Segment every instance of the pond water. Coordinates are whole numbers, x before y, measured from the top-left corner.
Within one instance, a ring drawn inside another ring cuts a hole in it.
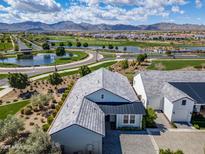
[[[3,60],[0,60],[0,63],[9,63],[16,64],[20,66],[32,66],[47,65],[53,63],[54,63],[55,59],[58,58],[63,58],[61,57],[65,58],[68,57],[68,58],[70,57],[69,54],[67,54],[64,56],[56,56],[56,54],[52,53],[47,53],[49,54],[45,53],[46,54],[42,53],[43,54],[38,54],[33,56],[33,58],[27,59],[18,59],[15,57],[11,58],[7,58]]]
[[[200,46],[202,47],[186,47],[185,49],[189,50],[190,51],[205,51],[205,46]]]

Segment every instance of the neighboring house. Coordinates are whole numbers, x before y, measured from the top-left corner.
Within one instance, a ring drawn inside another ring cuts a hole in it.
[[[142,126],[142,119],[145,112],[144,106],[138,98],[133,88],[130,84],[127,78],[120,74],[109,71],[105,69],[100,69],[81,78],[77,81],[56,118],[52,124],[49,133],[53,141],[59,143],[63,147],[64,153],[80,154],[89,153],[102,153],[102,138],[106,135],[105,131],[109,128],[110,124],[116,128],[128,127],[141,128]]]
[[[162,110],[166,116],[170,121],[183,122],[190,122],[191,120],[192,112],[199,112],[205,105],[205,71],[146,71],[138,74],[134,77],[134,83],[133,85],[136,92],[143,103],[145,108],[150,107],[154,108],[156,110]]]

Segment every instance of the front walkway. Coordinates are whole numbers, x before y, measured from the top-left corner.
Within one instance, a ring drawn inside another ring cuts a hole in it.
[[[106,154],[122,154],[120,153],[127,154],[156,154],[156,152],[149,136],[146,131],[127,131],[111,130],[107,130],[106,132],[106,136],[107,137],[103,138],[103,153]]]
[[[165,116],[164,113],[163,113],[160,111],[156,111],[157,117],[157,119],[155,120],[157,127],[163,131],[165,131],[171,128],[172,128],[172,126],[168,120]]]

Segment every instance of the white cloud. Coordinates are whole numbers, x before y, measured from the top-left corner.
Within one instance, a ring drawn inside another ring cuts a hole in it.
[[[34,13],[41,12],[45,13],[48,12],[48,13],[51,12],[55,12],[60,11],[60,5],[53,0],[3,0],[9,5],[11,5],[8,8],[13,11],[23,12],[27,12],[31,13],[30,12]]]
[[[202,7],[202,3],[201,0],[195,0],[195,3],[197,8],[201,8]]]
[[[180,10],[179,6],[172,6],[172,12],[177,13],[184,14],[184,11],[182,10]]]
[[[86,22],[96,24],[102,23],[111,24],[116,24],[120,23],[127,24],[133,23],[137,24],[141,21],[146,21],[149,17],[154,16],[159,16],[163,18],[168,17],[171,12],[183,14],[184,12],[178,7],[187,3],[187,0],[69,0],[70,4],[65,9],[58,3],[54,0],[3,0],[10,6],[6,7],[0,6],[0,9],[6,11],[6,14],[0,14],[0,21],[7,22],[17,22],[30,20],[35,21],[40,21],[50,23],[69,20],[76,22]],[[129,9],[122,7],[126,5],[133,6]],[[99,4],[104,3],[103,7]]]

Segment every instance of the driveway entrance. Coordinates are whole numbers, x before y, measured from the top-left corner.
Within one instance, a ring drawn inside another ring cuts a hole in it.
[[[156,152],[149,136],[146,131],[126,131],[112,130],[108,130],[106,131],[106,135],[103,139],[103,153],[106,154],[156,154]]]

